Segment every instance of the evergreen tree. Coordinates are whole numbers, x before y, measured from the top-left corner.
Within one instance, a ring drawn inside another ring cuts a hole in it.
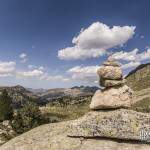
[[[19,111],[18,109],[16,116],[14,116],[14,120],[12,122],[12,126],[14,130],[18,133],[22,133],[27,131],[41,124],[42,124],[42,116],[38,106],[32,101],[30,100],[29,99]]]
[[[5,88],[2,92],[1,96],[0,97],[0,121],[8,120],[12,118],[13,114],[13,109],[11,105],[11,99],[6,90]]]

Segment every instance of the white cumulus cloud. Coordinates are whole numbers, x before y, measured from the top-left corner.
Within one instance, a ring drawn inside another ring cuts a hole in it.
[[[145,60],[150,59],[150,49],[147,49],[147,50],[140,53],[139,54],[139,49],[135,48],[135,49],[129,52],[122,51],[114,53],[111,57],[117,60],[133,61],[141,61]]]
[[[135,48],[135,49],[129,52],[122,51],[114,53],[111,57],[117,60],[123,60],[128,62],[122,65],[123,70],[124,69],[126,69],[138,66],[139,65],[143,62],[142,61],[150,60],[150,49],[148,48],[147,50],[140,53],[139,54],[139,49]]]
[[[31,71],[29,71],[17,72],[17,75],[20,77],[28,77],[26,78],[31,77],[40,77],[45,73],[40,70],[36,69],[35,69]]]
[[[146,49],[148,50],[143,52],[139,54],[138,55],[138,59],[139,61],[150,60],[150,49]]]
[[[62,49],[58,51],[58,57],[61,59],[67,60],[78,59],[83,59],[95,57],[98,57],[105,54],[106,50],[113,47],[117,46],[121,46],[125,43],[130,39],[132,38],[134,34],[135,26],[126,26],[120,27],[122,26],[116,26],[110,27],[105,24],[99,22],[95,22],[87,28],[86,29],[82,29],[78,36],[73,38],[72,42],[74,45],[73,47],[69,47]]]
[[[138,62],[136,62],[132,61],[128,63],[122,65],[121,68],[124,69],[133,68],[138,66],[142,63]]]
[[[4,62],[1,61],[0,64],[0,77],[4,77],[11,76],[14,74],[16,67],[16,63],[12,61]]]
[[[137,52],[139,51],[137,48],[129,52],[122,51],[114,53],[111,57],[117,60],[121,60],[130,61],[135,61],[137,58]]]
[[[64,77],[65,76],[59,75],[51,75],[46,72],[45,73],[42,69],[44,68],[38,68],[40,69],[35,69],[27,71],[18,71],[16,72],[16,76],[22,78],[35,78],[41,80],[50,81],[54,82],[53,81],[65,82],[69,81],[69,79]]]
[[[45,77],[43,78],[46,79],[48,81],[56,81],[59,82],[57,81],[62,82],[67,82],[71,80],[68,78],[63,77],[65,76],[59,75],[53,75],[53,76],[46,74],[48,75],[44,76],[41,78]]]
[[[96,71],[97,73],[97,69],[100,67],[98,66],[76,66],[72,68],[67,71],[67,72],[72,74],[72,79],[75,80],[79,80],[89,82],[93,82],[97,81],[98,77]]]

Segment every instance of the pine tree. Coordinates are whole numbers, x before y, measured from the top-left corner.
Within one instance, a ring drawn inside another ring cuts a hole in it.
[[[27,131],[41,124],[42,124],[42,117],[39,107],[31,100],[27,100],[23,107],[17,111],[16,117],[15,115],[14,118],[11,125],[12,125],[13,129],[18,133],[19,133],[19,134]]]
[[[0,97],[0,121],[8,120],[12,118],[13,114],[13,110],[11,104],[11,99],[6,90],[6,89],[2,91],[2,93]]]

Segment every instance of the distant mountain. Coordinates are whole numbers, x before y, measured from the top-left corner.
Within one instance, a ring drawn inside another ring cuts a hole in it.
[[[150,87],[150,63],[146,63],[148,64],[143,64],[139,66],[128,74],[126,77],[127,83],[131,88],[137,91],[139,91]]]
[[[100,88],[96,87],[82,86],[77,87],[79,86],[74,86],[76,87],[68,88],[60,88],[50,89],[42,93],[38,93],[37,96],[41,97],[39,99],[39,103],[47,103],[56,99],[58,99],[64,97],[68,97],[73,98],[87,96],[92,96],[95,92],[95,91]]]
[[[94,86],[90,87],[92,86],[75,86],[70,89],[78,89],[83,92],[89,92],[93,94],[94,92],[95,94],[95,91],[99,89],[98,87]]]
[[[78,87],[78,86],[70,88],[58,88],[46,90],[44,89],[33,89],[27,88],[27,89],[19,85],[15,86],[9,87],[0,87],[0,94],[5,88],[12,99],[12,103],[14,107],[19,107],[23,105],[25,101],[29,99],[30,98],[32,98],[37,104],[41,105],[49,103],[51,101],[55,102],[54,101],[64,97],[68,97],[72,98],[77,97],[90,96],[94,94],[94,92],[99,88],[97,87],[82,86]]]
[[[50,97],[54,98],[52,97],[68,96],[76,97],[79,96],[91,95],[95,93],[94,92],[98,89],[100,88],[96,87],[82,86],[74,86],[76,87],[68,88],[59,88],[51,89],[47,90],[44,92],[39,93],[38,96],[47,97],[52,98]]]
[[[35,94],[39,94],[43,93],[47,91],[47,89],[40,88],[40,89],[27,88],[27,90]]]
[[[23,87],[19,85],[15,86],[9,87],[0,87],[0,95],[4,89],[6,89],[9,95],[12,99],[12,103],[14,107],[20,107],[28,98],[37,99],[38,99],[38,96],[37,96]]]

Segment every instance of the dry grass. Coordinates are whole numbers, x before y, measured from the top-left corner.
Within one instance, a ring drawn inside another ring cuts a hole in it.
[[[90,110],[89,108],[89,104],[85,104],[83,105],[74,105],[63,107],[54,106],[40,107],[40,109],[42,113],[43,114],[48,117],[56,119],[59,121],[64,121],[69,120],[76,119],[80,117],[86,113]]]
[[[148,112],[149,114],[150,110],[150,97],[147,97],[135,103],[133,107],[134,110],[142,112]]]

